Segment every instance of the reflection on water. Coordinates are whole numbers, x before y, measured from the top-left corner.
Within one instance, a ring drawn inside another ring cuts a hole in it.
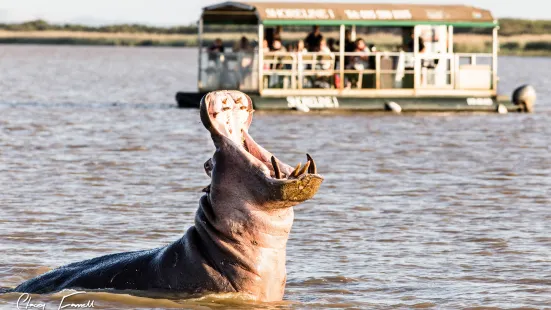
[[[150,299],[102,293],[83,294],[78,300],[96,299],[95,309],[146,308],[216,308],[224,306],[250,308],[457,308],[483,306],[507,308],[524,306],[539,307],[551,305],[551,214],[547,211],[551,203],[551,115],[547,98],[551,84],[544,72],[551,62],[548,58],[502,58],[501,71],[503,93],[526,81],[532,83],[540,93],[537,114],[483,115],[424,114],[403,116],[362,114],[350,115],[257,113],[250,132],[259,143],[288,163],[304,161],[306,151],[313,155],[326,179],[316,198],[296,207],[296,218],[288,245],[288,281],[284,303],[260,306],[234,297],[210,297],[191,301]],[[0,196],[0,286],[12,286],[57,266],[110,253],[158,247],[179,238],[192,223],[202,189],[209,181],[201,165],[213,152],[213,145],[195,110],[175,110],[172,96],[177,90],[194,88],[196,51],[179,49],[165,49],[4,46],[0,47]],[[19,295],[9,294],[0,297],[0,307],[12,310]],[[59,295],[33,297],[57,309]]]

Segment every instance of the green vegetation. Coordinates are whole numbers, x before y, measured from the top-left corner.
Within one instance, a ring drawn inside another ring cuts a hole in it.
[[[178,47],[193,47],[197,46],[197,40],[158,40],[144,39],[122,38],[81,38],[53,37],[10,37],[4,38],[0,37],[0,44],[38,44],[61,45],[86,45],[109,46],[155,46]]]
[[[551,20],[533,20],[511,19],[499,19],[500,25],[500,35],[509,36],[526,34],[537,35],[542,35],[551,33]]]
[[[157,27],[138,24],[124,24],[100,26],[89,26],[74,24],[51,24],[43,20],[36,20],[17,24],[4,24],[0,23],[0,30],[15,31],[71,31],[88,32],[111,33],[138,33],[161,34],[197,34],[197,27],[194,25],[167,27]],[[207,28],[212,31],[224,32],[249,31],[256,32],[256,27],[252,27],[249,25],[212,25]]]
[[[50,44],[85,45],[142,46],[173,46],[180,47],[197,45],[197,27],[193,25],[168,27],[158,27],[136,24],[126,24],[99,26],[95,27],[75,24],[50,24],[42,19],[18,24],[0,24],[0,44]],[[500,53],[504,55],[551,55],[551,20],[500,19]],[[454,48],[456,52],[491,52],[491,37],[488,29],[477,29],[455,28],[456,35]],[[246,25],[209,25],[204,28],[209,34],[204,37],[205,44],[209,44],[216,37],[220,36],[227,42],[236,41],[242,32],[254,35],[257,31],[256,26]],[[359,35],[368,39],[372,36],[379,47],[392,49],[399,40],[399,28],[389,32],[387,28],[359,28]],[[285,36],[288,40],[298,40],[309,27],[285,26],[284,30]],[[337,33],[333,27],[321,27],[324,33]]]

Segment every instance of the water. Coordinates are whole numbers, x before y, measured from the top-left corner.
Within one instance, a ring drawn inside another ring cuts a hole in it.
[[[288,279],[284,302],[273,305],[254,304],[233,298],[184,301],[156,300],[105,294],[89,294],[81,299],[95,299],[95,309],[189,307],[300,308],[393,308],[542,307],[551,305],[551,160],[551,116],[549,67],[551,59],[504,57],[500,61],[501,92],[508,94],[521,83],[532,83],[540,93],[536,114],[482,115],[343,115],[257,114],[250,132],[258,142],[290,164],[305,160],[306,151],[313,155],[326,179],[315,199],[295,207],[296,218],[288,245]],[[0,46],[0,286],[10,287],[54,267],[110,253],[154,248],[178,239],[192,223],[202,188],[210,182],[201,165],[213,154],[213,146],[196,110],[175,109],[174,92],[195,89],[196,50],[151,48]],[[32,301],[49,303],[47,308],[56,309],[61,295],[35,297]],[[0,296],[0,308],[15,309],[16,294]]]

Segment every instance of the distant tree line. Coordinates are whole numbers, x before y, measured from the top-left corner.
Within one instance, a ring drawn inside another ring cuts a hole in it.
[[[6,24],[0,23],[0,29],[12,31],[73,31],[92,32],[115,33],[134,33],[169,34],[197,34],[197,26],[195,25],[164,27],[157,27],[140,24],[122,24],[99,26],[90,26],[75,24],[53,24],[49,23],[44,20],[35,20],[32,21],[14,24]],[[208,28],[213,31],[228,32],[252,29],[251,26],[231,25],[213,25]]]
[[[100,26],[90,26],[74,24],[52,24],[42,20],[35,20],[27,22],[15,24],[4,24],[0,23],[0,29],[14,31],[72,31],[95,32],[120,33],[144,33],[167,34],[193,34],[197,33],[197,25],[165,27],[157,27],[139,24],[123,24]],[[507,36],[526,34],[531,34],[535,35],[551,33],[551,20],[529,20],[504,18],[499,20],[500,26],[500,35]],[[206,30],[210,31],[227,32],[255,32],[257,27],[249,25],[233,25],[209,25]],[[477,33],[487,33],[488,29],[477,29],[457,28],[454,30],[458,33],[472,32]],[[284,26],[286,32],[305,31],[305,27]],[[370,32],[377,31],[383,31],[383,28],[371,29]],[[330,27],[322,27],[322,30],[330,30]]]

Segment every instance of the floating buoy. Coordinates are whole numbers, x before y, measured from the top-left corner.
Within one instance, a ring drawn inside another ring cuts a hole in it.
[[[502,114],[507,114],[508,112],[508,110],[506,106],[502,104],[498,104],[497,109],[496,108],[497,113]]]
[[[310,110],[311,109],[307,106],[303,104],[299,104],[295,106],[298,111],[305,112],[309,112]]]
[[[385,101],[385,109],[389,111],[391,111],[397,113],[401,113],[402,111],[402,107],[398,104],[395,102],[391,101],[387,101],[386,103]]]
[[[530,85],[523,85],[514,90],[512,97],[512,102],[516,105],[520,105],[523,111],[529,113],[533,112],[536,99],[536,92],[534,88]]]

